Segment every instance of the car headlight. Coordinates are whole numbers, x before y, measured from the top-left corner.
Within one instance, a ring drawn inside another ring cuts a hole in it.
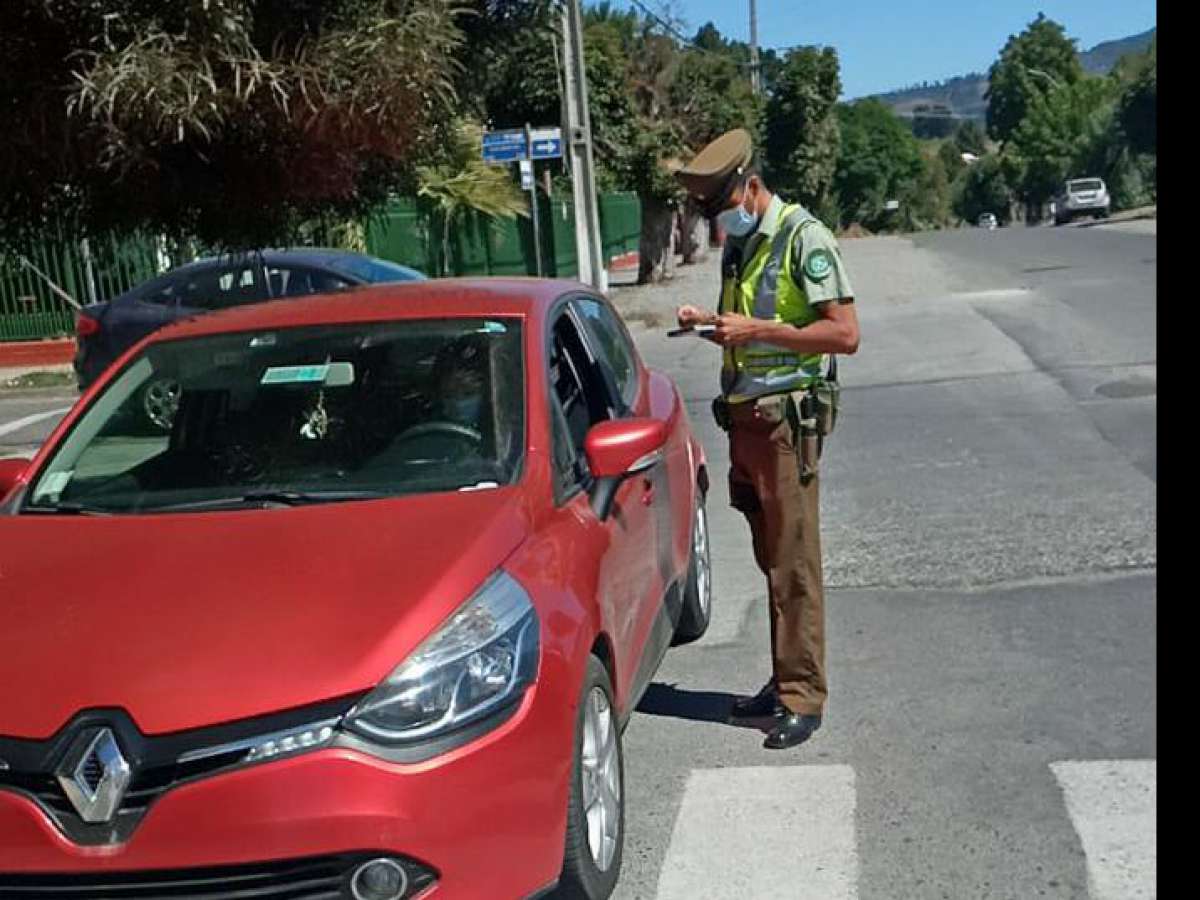
[[[373,742],[396,745],[440,735],[477,720],[518,698],[536,676],[539,654],[539,622],[527,592],[509,574],[499,571],[346,716],[342,726]]]

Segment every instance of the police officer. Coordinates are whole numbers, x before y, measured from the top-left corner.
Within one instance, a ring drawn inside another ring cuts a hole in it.
[[[680,326],[715,325],[710,339],[724,348],[720,396],[714,402],[714,415],[729,434],[731,465],[729,483],[732,506],[745,514],[751,529],[755,559],[768,581],[773,674],[758,694],[733,702],[732,717],[776,716],[763,746],[777,750],[802,744],[820,726],[826,697],[823,578],[819,528],[818,461],[823,440],[835,418],[837,393],[832,354],[852,354],[858,349],[859,335],[853,292],[834,237],[820,221],[798,204],[787,204],[768,189],[755,167],[751,135],[740,129],[726,133],[705,147],[676,175],[705,216],[714,217],[727,236],[722,261],[722,289],[716,314],[687,304],[676,311]]]

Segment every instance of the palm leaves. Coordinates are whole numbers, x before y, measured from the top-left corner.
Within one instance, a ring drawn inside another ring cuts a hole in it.
[[[510,218],[528,215],[525,198],[511,179],[508,168],[486,164],[482,160],[482,127],[475,123],[460,121],[453,130],[441,164],[417,167],[418,196],[432,204],[442,222],[443,274],[450,274],[450,236],[452,225],[470,211],[491,219]]]

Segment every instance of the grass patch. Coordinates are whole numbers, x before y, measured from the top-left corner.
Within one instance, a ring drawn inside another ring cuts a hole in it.
[[[0,387],[7,389],[21,389],[70,386],[77,383],[73,372],[34,371],[7,379],[0,383]]]

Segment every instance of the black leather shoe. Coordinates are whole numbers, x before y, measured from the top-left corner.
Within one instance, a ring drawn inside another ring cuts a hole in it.
[[[778,698],[778,694],[773,682],[769,681],[754,697],[740,698],[734,701],[731,707],[731,717],[738,718],[766,717],[777,715],[784,710]]]
[[[779,720],[775,727],[766,737],[763,746],[769,749],[785,749],[804,743],[820,727],[822,719],[820,715],[807,715],[795,713],[789,713]]]

